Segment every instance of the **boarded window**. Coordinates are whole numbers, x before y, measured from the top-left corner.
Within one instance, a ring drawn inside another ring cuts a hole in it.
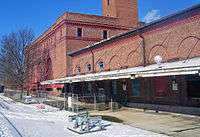
[[[157,97],[161,97],[166,96],[168,87],[168,78],[166,77],[157,77],[154,79],[155,83],[155,96]]]

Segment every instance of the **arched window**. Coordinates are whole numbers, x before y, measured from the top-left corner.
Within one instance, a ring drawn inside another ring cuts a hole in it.
[[[51,58],[48,58],[46,64],[46,80],[50,80],[52,77],[52,63]]]
[[[101,60],[98,64],[100,71],[103,71],[105,67],[104,63],[103,63]]]
[[[92,70],[91,64],[87,64],[86,67],[86,71],[89,72]]]
[[[79,66],[77,66],[77,72],[80,73],[81,73],[81,67]]]

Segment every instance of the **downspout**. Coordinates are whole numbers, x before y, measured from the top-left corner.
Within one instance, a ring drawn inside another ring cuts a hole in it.
[[[150,94],[151,90],[148,90],[151,88],[149,79],[148,78],[144,78],[144,84],[145,94],[146,92],[145,96],[144,103],[148,103],[149,97],[150,99]],[[142,43],[143,57],[143,66],[145,67],[147,65],[146,58],[146,49],[145,40],[144,36],[140,33],[138,32],[139,37],[142,39]],[[149,87],[146,87],[147,86]]]
[[[139,37],[142,39],[142,43],[143,57],[143,65],[145,68],[146,64],[146,50],[145,39],[143,35],[139,33]]]
[[[91,50],[92,58],[92,70],[93,74],[95,71],[95,67],[94,58],[94,54],[93,50]]]
[[[96,72],[95,71],[95,67],[94,58],[94,53],[92,49],[89,51],[91,51],[92,57],[92,73]],[[92,81],[92,93],[95,94],[96,89],[96,85],[95,81]]]

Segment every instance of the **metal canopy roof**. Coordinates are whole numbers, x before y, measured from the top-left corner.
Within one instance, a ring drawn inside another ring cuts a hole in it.
[[[101,72],[88,74],[82,75],[78,75],[70,77],[67,77],[59,79],[45,81],[41,82],[41,85],[55,84],[70,83],[76,82],[93,81],[111,80],[116,79],[132,78],[145,77],[153,77],[164,76],[183,75],[198,74],[200,69],[200,57],[190,59],[181,61],[170,62],[166,63],[162,63],[160,67],[156,64],[149,65],[145,67],[142,66],[124,69],[111,71]]]

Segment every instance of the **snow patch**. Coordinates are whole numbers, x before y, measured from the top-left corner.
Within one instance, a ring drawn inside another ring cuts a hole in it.
[[[136,128],[130,126],[117,123],[111,123],[111,126],[108,126],[105,131],[90,133],[82,135],[80,135],[69,130],[67,128],[70,124],[68,120],[68,116],[74,114],[74,113],[62,110],[63,111],[59,111],[58,109],[45,105],[45,109],[39,109],[37,108],[37,104],[26,105],[21,103],[14,103],[10,104],[6,104],[9,108],[9,110],[0,110],[9,120],[17,129],[24,137],[80,137],[92,137],[96,136],[101,137],[152,137],[166,137],[166,136],[152,132]],[[11,129],[9,129],[9,124],[4,121],[3,122],[3,117],[0,117],[0,137],[16,137],[16,135],[12,135],[11,133],[13,133]],[[5,102],[1,100],[0,98],[0,102]]]
[[[12,136],[11,132],[8,128],[6,124],[6,123],[3,122],[2,118],[0,118],[0,137],[15,137],[13,136]]]

